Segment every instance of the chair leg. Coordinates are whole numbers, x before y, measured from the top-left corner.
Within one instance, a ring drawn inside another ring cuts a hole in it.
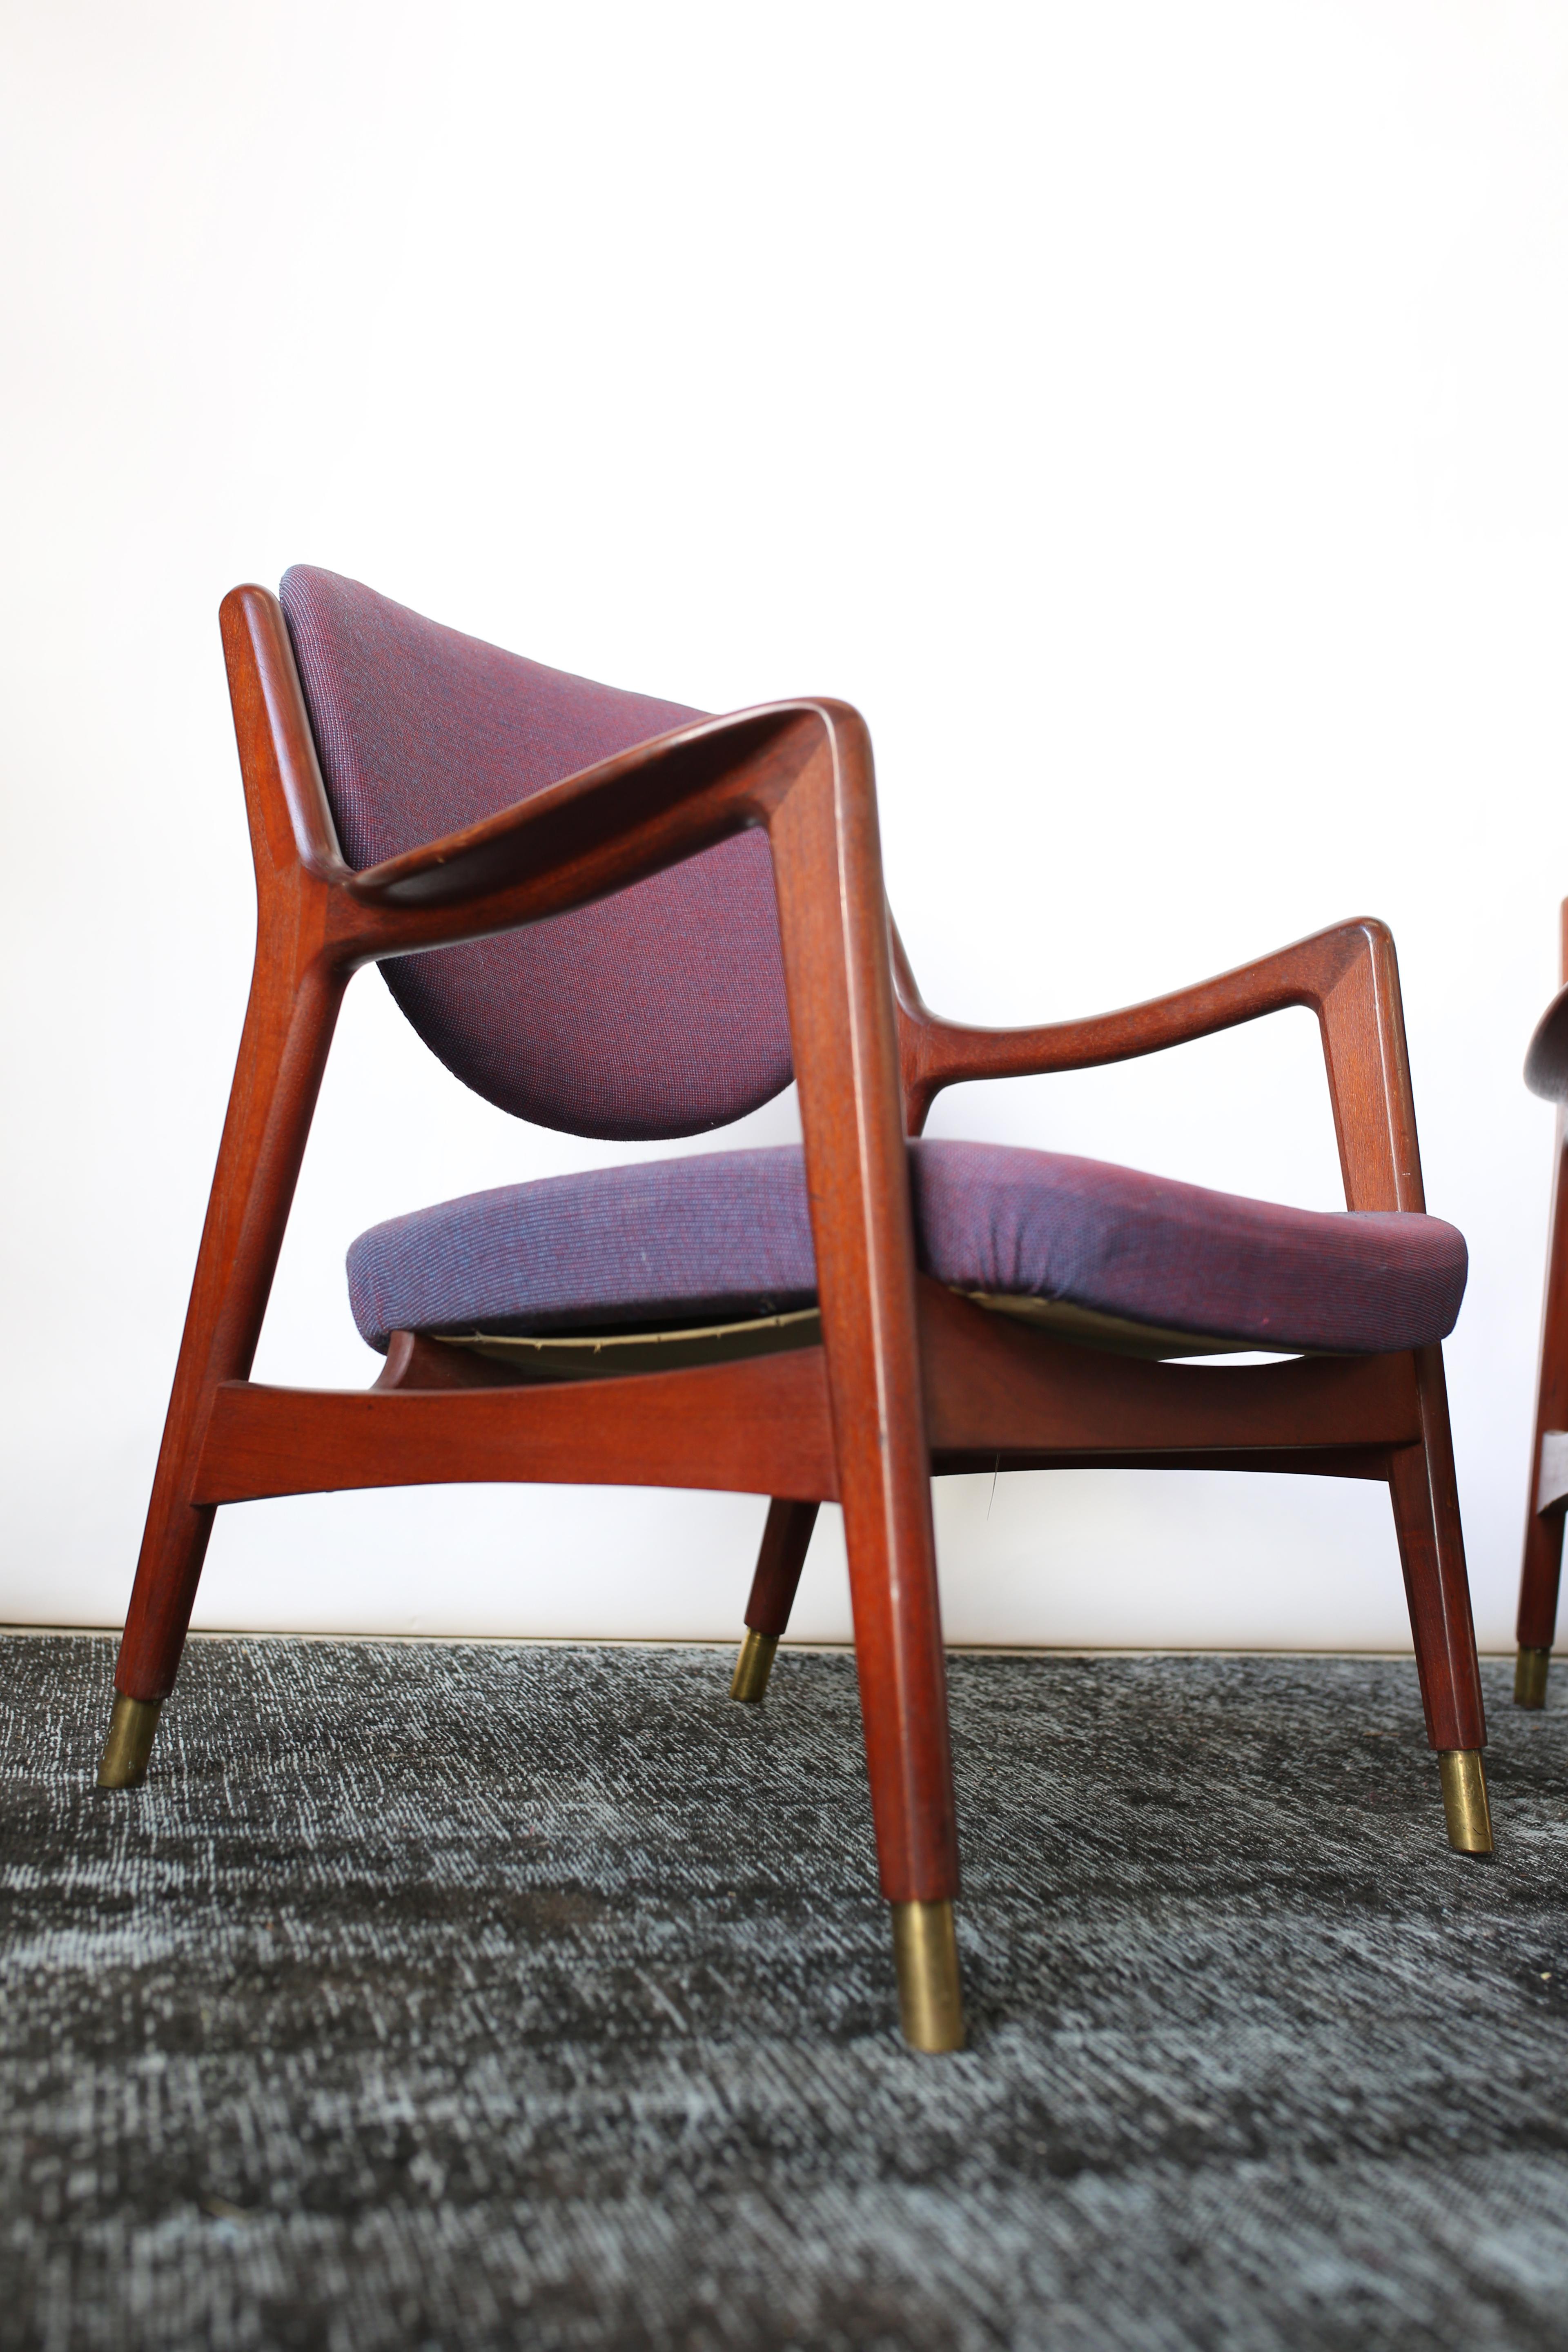
[[[1535,1424],[1532,1445],[1518,1619],[1515,1703],[1530,1709],[1544,1706],[1556,1621],[1563,1543],[1563,1514],[1560,1498],[1553,1508],[1548,1481],[1548,1511],[1542,1512],[1543,1456],[1548,1440],[1568,1432],[1568,1181],[1564,1173],[1565,1122],[1560,1111],[1557,1127],[1548,1260],[1544,1289]]]
[[[133,1787],[145,1777],[163,1704],[174,1685],[216,1512],[191,1505],[187,1492],[199,1446],[192,1413],[172,1404],[119,1660],[111,1722],[100,1763],[96,1785],[102,1790]]]
[[[1526,1527],[1518,1620],[1514,1704],[1528,1709],[1541,1709],[1545,1704],[1556,1621],[1563,1543],[1563,1514],[1559,1510],[1544,1517],[1531,1509]]]
[[[97,1781],[101,1790],[135,1786],[146,1772],[160,1709],[174,1681],[215,1517],[215,1507],[197,1504],[200,1457],[216,1391],[222,1382],[248,1376],[344,983],[342,974],[310,964],[288,985],[260,951],[203,1235],[128,1616],[115,1671],[116,1700]]]
[[[882,1893],[890,1904],[901,2027],[906,2040],[918,2051],[941,2054],[963,2048],[964,2032],[961,1975],[953,1920],[953,1901],[958,1890],[958,1853],[947,1696],[928,1478],[921,1483],[924,1543],[907,1520],[900,1530],[903,1575],[889,1575],[889,1546],[876,1517],[845,1510],[858,1672]]]
[[[775,1498],[771,1502],[744,1620],[747,1630],[738,1657],[730,1691],[731,1700],[755,1705],[763,1699],[777,1646],[787,1626],[820,1505]]]
[[[893,1900],[890,1904],[901,2028],[910,2044],[924,2053],[947,2053],[962,2047],[964,2039],[961,1980],[952,1898]],[[775,1499],[771,1503],[745,1618],[747,1629],[731,1689],[731,1698],[756,1704],[763,1696],[776,1647],[786,1627],[820,1505]],[[939,1636],[933,1677],[929,1667],[921,1681],[937,1685],[907,1696],[918,1704],[889,1707],[879,1685],[873,1697],[863,1662],[861,1684],[868,1756],[879,1755],[889,1741],[903,1748],[901,1780],[912,1780],[910,1748],[940,1751],[918,1759],[924,1767],[923,1779],[946,1783],[946,1839],[952,1842],[951,1768],[948,1762],[945,1685]],[[887,1777],[873,1761],[873,1796],[885,1892],[890,1874],[886,1853]],[[950,1864],[952,1882],[956,1882],[956,1852]],[[943,1856],[935,1863],[940,1882]],[[941,1825],[934,1843],[943,1843]]]
[[[841,705],[820,705],[823,737],[769,816],[838,1484],[848,1562],[858,1674],[881,1892],[891,1906],[905,2030],[918,2048],[953,2049],[963,2038],[962,2004],[950,1907],[958,1891],[958,1852],[919,1328],[908,1150],[869,740],[859,717]]]
[[[1432,1347],[1416,1352],[1423,1442],[1393,1451],[1389,1458],[1390,1484],[1429,1743],[1439,1754],[1448,1836],[1455,1850],[1477,1854],[1492,1851],[1492,1837],[1481,1756],[1486,1731],[1457,1490],[1441,1349]]]

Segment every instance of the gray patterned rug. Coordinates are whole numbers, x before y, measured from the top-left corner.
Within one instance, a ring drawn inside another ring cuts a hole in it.
[[[957,1656],[952,1689],[967,1879],[960,1926],[973,2042],[958,2059],[918,2059],[897,2040],[886,1916],[876,1896],[851,1665],[842,1654],[783,1654],[764,1711],[727,1703],[728,1656],[710,1650],[221,1641],[193,1643],[143,1790],[110,1799],[90,1787],[113,1656],[100,1637],[14,1637],[3,1650],[0,2340],[58,2352],[121,2347],[1563,2347],[1568,2325],[1568,1709],[1521,1717],[1489,1666],[1496,1863],[1450,1856],[1410,1665],[1366,1661]]]

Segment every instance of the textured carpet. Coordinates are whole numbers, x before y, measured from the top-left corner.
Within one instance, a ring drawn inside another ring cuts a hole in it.
[[[1384,1661],[956,1657],[951,1676],[967,1887],[960,1922],[973,2042],[958,2059],[919,2059],[897,2040],[886,1916],[875,1894],[852,1668],[842,1655],[783,1654],[765,1711],[727,1704],[728,1659],[712,1651],[214,1641],[193,1643],[143,1790],[111,1799],[90,1788],[113,1656],[103,1639],[8,1639],[0,1811],[3,1958],[0,2341],[67,2347],[1563,2347],[1568,2327],[1568,1709],[1520,1717],[1489,1667],[1496,1864],[1450,1856],[1410,1666]]]

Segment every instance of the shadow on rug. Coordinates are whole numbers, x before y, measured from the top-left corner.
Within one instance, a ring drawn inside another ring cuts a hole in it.
[[[1487,1668],[1496,1863],[1451,1856],[1410,1664],[1374,1661],[956,1656],[951,1666],[966,1896],[960,1916],[973,2046],[958,2059],[916,2058],[898,2040],[886,1912],[877,1897],[851,1662],[784,1651],[763,1711],[729,1705],[727,1652],[217,1640],[192,1643],[142,1790],[105,1798],[91,1788],[114,1645],[86,1636],[8,1638],[0,1832],[5,1892],[0,2339],[58,2352],[131,2347],[1562,2347],[1568,2332],[1568,1720],[1513,1711],[1501,1667]]]

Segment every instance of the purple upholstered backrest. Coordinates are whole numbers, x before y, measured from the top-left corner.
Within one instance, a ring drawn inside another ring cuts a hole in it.
[[[764,835],[751,831],[608,899],[500,937],[383,964],[394,997],[423,1038],[458,1076],[501,1108],[542,1125],[605,1139],[668,1137],[702,1131],[736,1118],[775,1095],[791,1078],[790,1045],[770,854]],[[360,869],[480,820],[577,771],[703,714],[549,669],[428,621],[353,582],[311,567],[291,568],[280,593],[343,853]]]

